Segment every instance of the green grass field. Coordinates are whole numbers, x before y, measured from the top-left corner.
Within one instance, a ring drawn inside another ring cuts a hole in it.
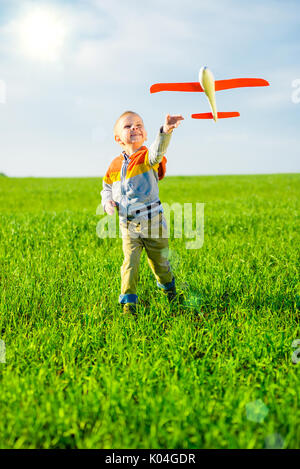
[[[166,177],[160,184],[161,202],[205,202],[205,235],[203,248],[187,251],[184,239],[170,239],[171,261],[178,286],[185,297],[184,311],[179,312],[169,307],[167,300],[158,290],[144,253],[141,258],[139,288],[140,307],[137,318],[121,315],[118,303],[122,257],[121,239],[98,239],[95,228],[100,218],[95,214],[100,201],[101,179],[33,179],[0,178],[1,294],[0,321],[2,348],[0,368],[0,448],[231,448],[300,447],[300,364],[292,363],[293,341],[300,339],[299,238],[299,212],[300,174],[279,175],[186,177]]]

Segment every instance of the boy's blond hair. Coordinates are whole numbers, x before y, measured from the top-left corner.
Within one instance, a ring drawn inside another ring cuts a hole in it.
[[[114,131],[114,136],[118,135],[117,134],[117,131],[119,122],[121,119],[123,117],[127,115],[131,115],[130,114],[139,116],[142,119],[140,115],[137,113],[133,111],[126,111],[120,115],[115,124],[113,129]]]

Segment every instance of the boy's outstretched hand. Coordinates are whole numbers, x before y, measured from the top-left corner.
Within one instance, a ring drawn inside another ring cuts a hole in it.
[[[180,123],[181,120],[183,120],[185,119],[181,116],[183,115],[176,115],[170,116],[172,115],[167,114],[165,120],[163,128],[163,132],[165,133],[169,133],[175,128],[177,128]]]

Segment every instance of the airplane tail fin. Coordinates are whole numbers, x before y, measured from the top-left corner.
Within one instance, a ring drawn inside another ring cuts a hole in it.
[[[239,117],[241,113],[237,112],[218,112],[217,115],[219,119],[226,118]],[[192,114],[191,117],[195,119],[213,119],[213,114],[211,113],[201,113],[199,114]]]

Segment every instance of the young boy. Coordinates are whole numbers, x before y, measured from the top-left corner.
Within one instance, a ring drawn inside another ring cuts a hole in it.
[[[137,113],[130,111],[126,111],[118,119],[114,127],[115,140],[123,149],[122,154],[114,159],[110,165],[103,179],[102,204],[106,213],[113,215],[116,207],[118,211],[123,245],[124,261],[121,268],[121,294],[118,301],[123,305],[123,312],[134,312],[138,299],[137,292],[138,273],[140,258],[143,247],[145,247],[149,264],[157,281],[157,286],[167,294],[170,301],[176,296],[175,281],[167,257],[168,247],[167,226],[159,198],[158,179],[164,176],[166,158],[163,156],[168,147],[173,129],[177,127],[184,118],[180,115],[167,115],[154,143],[148,148],[143,144],[147,139],[147,135],[142,118]],[[155,236],[151,235],[155,230]]]

